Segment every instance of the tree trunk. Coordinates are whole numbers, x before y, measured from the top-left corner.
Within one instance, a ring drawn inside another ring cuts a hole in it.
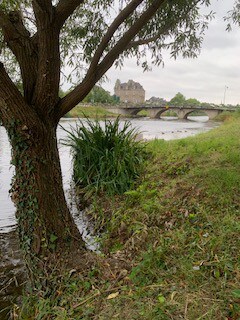
[[[43,114],[37,106],[28,104],[23,97],[7,74],[2,64],[0,64],[0,117],[8,133],[12,148],[12,163],[15,167],[15,174],[12,185],[11,193],[17,209],[16,215],[17,217],[20,240],[30,272],[35,278],[39,278],[38,270],[42,273],[50,268],[51,273],[52,266],[56,267],[56,258],[59,266],[67,260],[71,261],[71,256],[79,257],[75,250],[82,250],[84,246],[80,233],[71,216],[67,206],[63,190],[60,163],[56,135],[57,121],[53,121],[49,113]]]
[[[13,149],[12,158],[16,171],[12,187],[12,198],[16,205],[18,225],[21,244],[24,251],[29,268],[36,277],[36,271],[31,268],[37,267],[40,270],[47,270],[46,266],[50,266],[56,264],[56,259],[60,262],[64,262],[72,253],[76,254],[76,250],[83,249],[84,245],[78,229],[68,209],[63,189],[59,155],[57,146],[56,131],[56,125],[46,121],[44,123],[39,119],[27,124],[18,120],[8,122],[7,129]]]

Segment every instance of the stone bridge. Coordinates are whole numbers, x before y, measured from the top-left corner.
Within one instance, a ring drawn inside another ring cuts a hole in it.
[[[104,106],[107,110],[111,112],[116,113],[127,116],[133,115],[137,115],[140,111],[145,110],[150,118],[155,119],[160,118],[164,112],[169,111],[173,112],[177,114],[178,119],[185,119],[194,112],[198,111],[204,112],[209,118],[211,120],[224,111],[235,111],[235,109],[225,108],[219,106],[219,107],[185,106],[176,106],[167,104],[167,105],[156,106],[150,105],[141,105],[135,106],[131,105],[111,106]]]

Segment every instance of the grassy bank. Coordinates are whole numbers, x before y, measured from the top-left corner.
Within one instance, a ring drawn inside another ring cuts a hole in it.
[[[78,105],[68,113],[67,113],[65,117],[70,118],[78,118],[76,117],[82,118],[86,118],[84,117],[91,118],[100,118],[98,119],[109,117],[115,117],[118,115],[113,113],[112,113],[100,106],[89,105],[87,106],[82,105]]]
[[[240,231],[240,119],[230,119],[221,126],[207,133],[190,138],[172,141],[154,140],[147,146],[154,156],[146,165],[146,171],[137,188],[127,192],[122,196],[96,199],[88,213],[95,222],[96,230],[102,230],[101,251],[100,255],[88,254],[84,258],[84,271],[79,272],[77,268],[63,277],[62,281],[56,278],[55,287],[35,296],[30,295],[25,297],[20,319],[109,319],[130,320],[137,319],[156,320],[163,319],[216,320],[220,319],[237,320],[240,316],[239,304],[240,300],[240,266],[239,255],[240,241],[239,237]]]

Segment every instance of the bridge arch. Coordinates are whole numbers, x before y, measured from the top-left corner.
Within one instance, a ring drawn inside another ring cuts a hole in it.
[[[189,116],[207,116],[209,120],[209,116],[207,111],[205,110],[189,110],[191,111],[187,111],[184,116],[183,118],[186,119],[188,119]]]
[[[140,113],[144,110],[145,112],[146,108],[145,107],[141,107],[143,108],[133,109],[130,111],[130,115],[136,115]]]
[[[185,113],[185,114],[183,118],[186,119],[187,119],[189,115],[190,117],[192,113],[194,116],[194,112],[198,111],[202,113],[203,115],[207,116],[209,120],[211,120],[215,118],[216,116],[222,112],[222,110],[210,109],[209,110],[205,109],[198,109],[192,110],[194,109],[190,110],[186,112]]]
[[[170,108],[164,108],[164,109],[160,111],[158,116],[159,118],[168,117],[173,117],[178,118],[178,110],[173,110]]]
[[[162,115],[166,114],[165,116],[167,116],[167,112],[168,113],[172,114],[177,117],[177,112],[176,110],[172,110],[169,108],[164,107],[160,107],[155,110],[151,110],[150,115],[151,119],[152,118],[158,119],[162,117]]]

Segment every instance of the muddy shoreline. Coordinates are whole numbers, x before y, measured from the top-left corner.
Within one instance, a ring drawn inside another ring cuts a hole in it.
[[[11,319],[11,310],[14,303],[19,303],[21,295],[22,290],[27,278],[26,274],[26,270],[23,261],[22,255],[20,251],[18,237],[16,230],[6,233],[0,234],[0,320],[6,320]]]

